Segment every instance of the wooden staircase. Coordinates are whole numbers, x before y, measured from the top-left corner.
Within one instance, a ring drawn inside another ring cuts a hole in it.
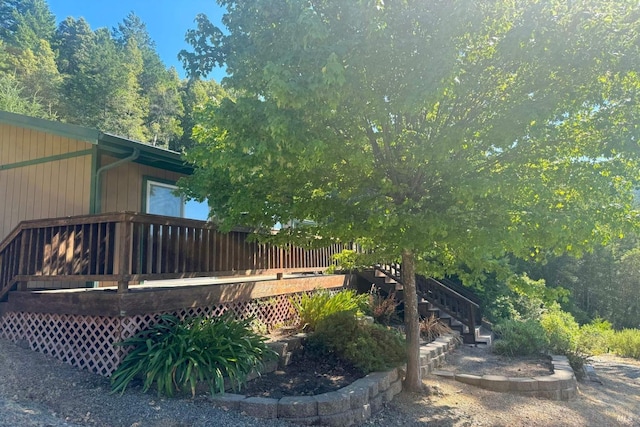
[[[418,305],[419,315],[423,318],[427,318],[433,315],[452,329],[458,331],[463,339],[464,343],[475,344],[490,344],[492,336],[482,327],[482,315],[479,299],[470,291],[461,285],[449,280],[437,280],[416,274],[416,285],[418,296]],[[389,265],[377,265],[372,269],[363,271],[358,273],[362,279],[374,285],[385,294],[395,293],[397,301],[404,301],[403,285],[401,278],[401,268],[399,264],[391,264]]]

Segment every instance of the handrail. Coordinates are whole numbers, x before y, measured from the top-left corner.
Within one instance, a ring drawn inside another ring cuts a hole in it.
[[[441,286],[447,289],[447,291],[459,298],[464,300],[473,305],[479,308],[479,303],[475,302],[453,289],[436,279],[430,277],[424,279],[433,280]],[[381,264],[378,264],[374,267],[378,270],[386,274],[392,278],[402,284],[402,279],[400,274],[396,274],[384,269]],[[401,269],[399,265],[392,265],[394,269],[395,269],[399,272]],[[416,278],[421,275],[416,274]]]
[[[84,282],[95,281],[118,281],[119,291],[126,292],[131,281],[192,277],[228,274],[242,274],[248,271],[273,273],[313,271],[324,271],[333,264],[332,255],[346,248],[345,244],[334,242],[323,248],[308,249],[291,245],[277,246],[259,243],[250,237],[254,231],[238,228],[228,233],[220,233],[213,224],[201,221],[130,212],[102,214],[22,221],[0,245],[0,301],[15,286],[15,282],[42,281]]]
[[[481,320],[481,313],[479,304],[435,279],[416,274],[416,290],[428,301],[439,309],[442,310],[467,326],[469,334],[473,335],[475,340],[475,327],[479,325]],[[377,264],[375,268],[399,283],[403,283],[401,275],[401,264],[395,264],[385,265]]]

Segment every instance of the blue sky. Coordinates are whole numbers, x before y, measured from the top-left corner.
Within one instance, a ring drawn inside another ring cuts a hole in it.
[[[194,18],[199,13],[205,13],[213,23],[220,26],[223,9],[213,0],[185,0],[181,1],[167,0],[46,0],[58,23],[69,16],[76,18],[84,17],[93,30],[104,26],[111,29],[119,23],[132,11],[144,22],[151,37],[155,41],[157,51],[167,66],[173,66],[177,69],[180,76],[184,78],[184,69],[176,57],[179,51],[190,46],[183,40],[187,29],[195,28]],[[207,77],[220,81],[224,75],[223,70],[216,70]]]

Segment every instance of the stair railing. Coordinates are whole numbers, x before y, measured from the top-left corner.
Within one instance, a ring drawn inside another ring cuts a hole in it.
[[[422,275],[416,274],[416,288],[419,296],[462,323],[467,327],[470,334],[475,334],[475,328],[481,324],[482,318],[479,304],[457,291],[448,287],[441,282],[433,278],[428,278]],[[400,264],[377,264],[374,269],[382,272],[402,284],[401,268]]]

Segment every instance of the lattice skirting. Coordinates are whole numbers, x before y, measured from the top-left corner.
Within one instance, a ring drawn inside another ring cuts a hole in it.
[[[100,375],[109,376],[113,373],[126,354],[126,349],[112,345],[131,336],[155,323],[164,312],[128,317],[108,317],[37,313],[9,312],[0,317],[0,337],[14,342],[25,341],[33,350],[49,354],[73,366],[91,371]],[[231,311],[236,318],[254,318],[270,330],[275,326],[293,321],[295,315],[290,298],[300,299],[303,293],[288,295],[281,295],[247,301],[240,301],[209,307],[197,307],[187,308],[171,313],[181,318],[200,316],[213,317]]]

